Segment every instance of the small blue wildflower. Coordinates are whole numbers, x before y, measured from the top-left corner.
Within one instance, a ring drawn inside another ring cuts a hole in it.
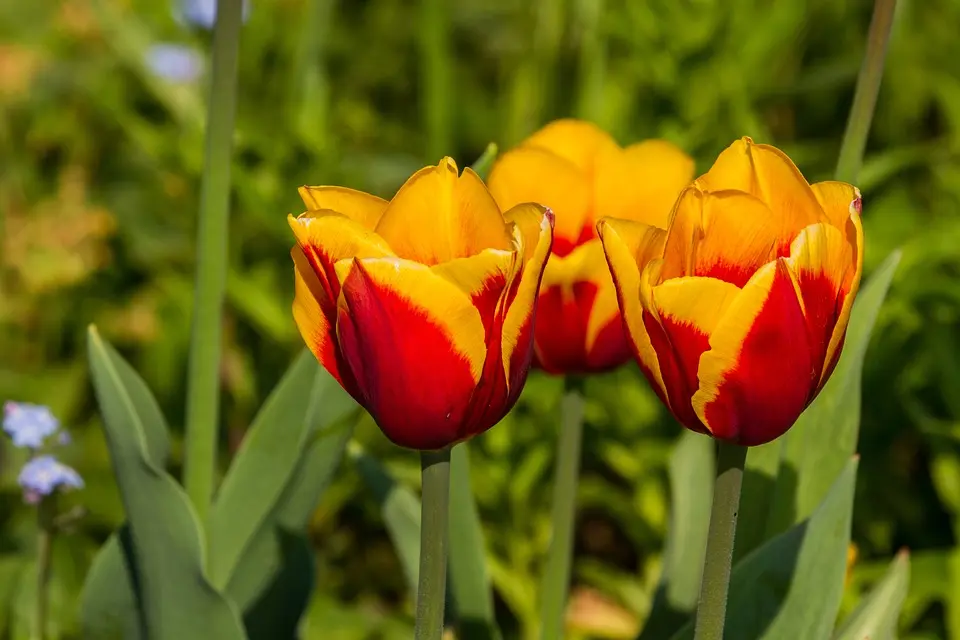
[[[59,428],[59,422],[49,409],[44,406],[9,401],[4,404],[3,430],[12,438],[14,446],[35,449],[40,448],[47,437],[55,433]]]
[[[184,21],[198,27],[207,29],[211,29],[215,26],[217,5],[218,0],[177,0],[177,9],[174,14],[178,21]],[[244,0],[242,7],[242,21],[245,23],[249,15],[250,5],[249,0]]]
[[[24,492],[25,499],[28,503],[35,504],[43,497],[52,494],[58,487],[79,489],[84,486],[82,479],[76,471],[70,467],[57,461],[55,457],[48,455],[42,455],[29,460],[23,467],[18,477],[18,482]]]
[[[175,44],[164,43],[154,45],[148,49],[145,55],[145,62],[147,66],[154,74],[171,82],[180,83],[190,83],[197,79],[203,71],[204,60],[200,53],[186,46]]]

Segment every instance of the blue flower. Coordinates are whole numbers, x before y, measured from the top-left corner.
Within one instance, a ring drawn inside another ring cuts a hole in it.
[[[151,71],[158,76],[172,82],[183,83],[188,83],[197,79],[203,71],[204,60],[200,53],[188,47],[176,44],[157,44],[149,48],[145,55],[145,63]]]
[[[211,30],[215,26],[217,4],[218,0],[177,0],[179,10],[175,17],[179,20],[185,21],[196,26]],[[249,0],[244,0],[242,7],[242,21],[245,23],[249,15],[250,5]]]
[[[38,502],[42,497],[50,495],[59,487],[80,489],[84,486],[82,479],[74,469],[57,461],[55,457],[48,455],[42,455],[29,460],[23,467],[18,477],[18,482],[24,492],[25,500],[32,504]]]
[[[59,422],[48,407],[33,404],[12,402],[8,401],[4,405],[3,429],[12,439],[14,446],[35,449],[40,448],[47,437],[55,433],[59,428]]]

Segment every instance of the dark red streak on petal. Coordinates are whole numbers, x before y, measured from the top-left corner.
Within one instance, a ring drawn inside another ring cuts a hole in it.
[[[535,338],[537,358],[537,365],[552,374],[582,373],[588,372],[586,345],[587,322],[597,294],[597,286],[589,282],[577,282],[572,287],[573,295],[565,295],[561,286],[552,286],[546,289],[541,289],[538,300],[538,320],[535,325]]]
[[[689,362],[695,354],[698,363],[699,356],[708,347],[708,338],[690,325],[667,321],[670,331],[670,335],[649,311],[643,310],[643,322],[659,361],[661,374],[669,401],[668,405],[679,422],[689,429],[703,433],[707,431],[693,410],[691,403],[692,396],[696,389],[696,366],[692,370],[692,381],[687,372]],[[657,387],[652,381],[652,386]]]
[[[579,237],[575,239],[564,238],[559,236],[554,236],[552,247],[552,253],[560,257],[564,257],[570,254],[573,250],[594,238],[598,237],[594,224],[585,224],[580,233]]]
[[[844,296],[839,289],[838,283],[834,282],[825,274],[813,274],[802,269],[797,275],[797,281],[802,294],[808,332],[808,338],[811,350],[811,362],[816,373],[813,383],[815,386],[824,367],[827,348],[841,309]]]
[[[618,313],[599,330],[587,356],[587,372],[591,373],[604,372],[620,367],[631,359],[632,353],[620,313]]]
[[[787,266],[778,261],[777,271],[768,296],[744,340],[738,364],[720,385],[717,398],[705,407],[705,417],[715,437],[750,446],[763,444],[777,438],[789,429],[809,402],[815,373],[808,342],[806,325]]]
[[[695,270],[694,275],[703,277],[707,277],[721,280],[735,285],[741,288],[747,283],[761,265],[751,264],[740,264],[723,261],[719,261],[711,265],[698,266]]]
[[[350,275],[343,284],[343,296],[348,306],[339,308],[339,341],[345,359],[355,376],[362,395],[362,403],[373,416],[387,437],[398,445],[418,449],[439,449],[462,439],[468,403],[475,386],[468,362],[456,352],[443,327],[429,318],[425,313],[390,289],[381,286],[366,275],[361,263],[355,262]]]

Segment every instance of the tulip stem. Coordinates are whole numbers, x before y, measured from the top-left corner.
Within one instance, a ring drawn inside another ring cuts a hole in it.
[[[443,632],[447,565],[449,493],[450,485],[450,449],[446,448],[439,451],[421,451],[422,490],[421,503],[421,535],[415,633],[415,640],[440,640]]]
[[[860,70],[836,169],[836,179],[853,184],[857,180],[861,167],[883,73],[885,60],[896,7],[896,0],[876,0],[868,34],[865,56]]]
[[[34,612],[33,635],[34,640],[45,640],[47,636],[46,632],[47,626],[49,585],[51,570],[52,551],[54,532],[54,520],[56,509],[56,495],[49,495],[41,498],[37,506],[38,512],[38,527],[36,568],[37,572],[36,597]]]
[[[747,447],[720,441],[716,477],[699,601],[696,617],[695,640],[723,640],[727,600],[741,490]]]
[[[222,307],[227,269],[227,247],[231,159],[237,84],[238,56],[242,0],[228,0],[217,3],[217,15],[213,39],[211,88],[207,114],[206,145],[198,226],[196,280],[188,374],[185,431],[184,478],[185,489],[201,522],[205,522],[213,492],[216,461],[219,412]]]
[[[561,416],[557,459],[553,484],[552,535],[546,565],[541,584],[541,638],[545,640],[555,640],[563,637],[563,622],[569,587],[571,569],[575,510],[581,458],[581,447],[583,428],[583,398],[578,379],[567,377],[565,393],[560,404]]]

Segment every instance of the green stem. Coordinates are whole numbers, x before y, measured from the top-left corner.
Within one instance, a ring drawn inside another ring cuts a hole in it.
[[[541,639],[552,640],[563,637],[563,624],[571,571],[575,510],[579,475],[583,426],[583,396],[574,378],[567,378],[565,394],[561,402],[561,416],[557,460],[553,484],[552,527],[552,536],[541,587]]]
[[[453,154],[452,145],[452,121],[451,96],[455,95],[451,87],[451,59],[449,43],[449,23],[450,3],[446,0],[421,0],[419,37],[421,66],[423,83],[422,90],[422,105],[427,136],[427,161],[434,164],[443,156]]]
[[[883,73],[885,59],[896,6],[896,0],[875,0],[873,15],[869,29],[865,56],[860,70],[836,169],[836,179],[850,183],[855,182],[860,171]]]
[[[54,528],[55,505],[56,501],[54,496],[48,496],[42,498],[37,506],[38,522],[37,553],[36,568],[37,572],[36,585],[36,601],[34,611],[33,634],[34,640],[46,640],[46,626],[48,607],[48,589],[51,571],[51,563]]]
[[[221,318],[226,276],[230,174],[237,80],[239,39],[242,0],[223,0],[217,3],[217,17],[213,39],[211,91],[207,116],[207,135],[198,229],[196,282],[188,377],[184,471],[184,485],[201,521],[206,520],[213,489],[219,415],[219,375],[222,333]]]
[[[720,441],[713,500],[698,608],[696,617],[695,640],[722,640],[724,629],[727,599],[744,467],[747,451],[747,447]]]
[[[415,634],[415,640],[440,640],[443,634],[446,587],[448,532],[449,522],[450,448],[437,451],[421,451],[422,488],[421,505],[421,536]]]

